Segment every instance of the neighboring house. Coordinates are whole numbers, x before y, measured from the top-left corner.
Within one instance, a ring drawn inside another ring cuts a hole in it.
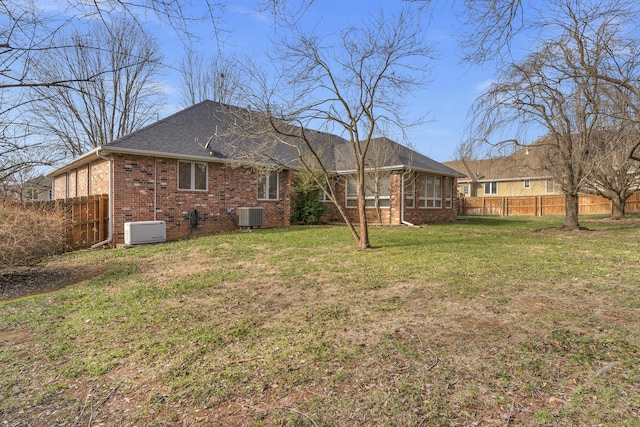
[[[241,207],[263,207],[264,227],[289,225],[292,189],[297,172],[297,152],[285,144],[268,144],[259,131],[248,137],[255,125],[250,119],[251,110],[228,106],[210,101],[204,101],[85,154],[48,174],[54,181],[54,199],[109,194],[110,227],[108,239],[100,244],[120,244],[124,242],[124,223],[129,222],[159,220],[166,221],[167,239],[183,238],[192,233],[204,233],[236,229],[237,209]],[[374,145],[379,153],[372,162],[372,175],[367,195],[368,215],[372,221],[387,224],[437,222],[454,220],[456,215],[454,200],[455,181],[459,174],[454,170],[385,138],[377,138]],[[323,149],[327,166],[336,175],[335,190],[352,219],[358,219],[352,182],[354,169],[349,160],[349,145],[341,137],[313,130],[312,140]],[[261,144],[270,148],[259,157],[247,155],[252,149]],[[189,212],[197,209],[199,222],[197,230],[190,227]],[[329,221],[340,220],[331,209],[325,218]],[[245,134],[231,131],[240,128],[248,130]],[[241,117],[250,117],[245,123]]]
[[[5,194],[4,199],[18,202],[35,201],[45,201],[52,200],[52,181],[43,175],[39,176],[28,180],[21,184],[13,184],[6,187],[4,192]]]
[[[534,145],[518,150],[510,156],[479,160],[459,160],[444,163],[445,165],[458,171],[466,176],[457,180],[457,192],[460,197],[491,197],[534,196],[556,194],[562,194],[561,188],[554,180],[550,173],[542,167],[543,147]]]

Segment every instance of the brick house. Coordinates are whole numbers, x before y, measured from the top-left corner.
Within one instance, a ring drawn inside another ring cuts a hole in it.
[[[165,221],[167,239],[177,239],[193,233],[200,234],[237,229],[237,208],[244,207],[263,207],[264,227],[289,226],[292,188],[296,175],[296,154],[283,144],[270,146],[270,151],[260,160],[243,158],[242,154],[261,141],[259,135],[254,138],[241,138],[228,130],[235,127],[251,128],[251,124],[239,122],[237,112],[251,111],[208,101],[204,101],[103,146],[86,153],[48,174],[53,181],[53,198],[60,199],[109,194],[109,238],[100,244],[123,244],[125,223],[140,221]],[[368,216],[374,223],[395,224],[452,221],[456,216],[454,197],[458,172],[386,138],[378,138],[376,145],[385,148],[384,164],[377,165],[376,170],[385,172],[371,181],[376,190],[367,195]],[[327,165],[336,173],[335,191],[344,202],[349,215],[356,219],[357,213],[352,184],[353,167],[349,166],[348,143],[341,138],[330,134],[314,131],[315,141],[331,149]],[[190,228],[189,213],[197,209],[199,221],[197,229]],[[339,221],[335,211],[329,210],[325,220]]]

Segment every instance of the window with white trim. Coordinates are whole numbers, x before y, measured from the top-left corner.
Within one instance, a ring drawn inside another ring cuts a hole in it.
[[[442,181],[440,176],[425,175],[422,180],[419,199],[418,200],[418,206],[421,208],[442,208]]]
[[[325,188],[320,188],[319,191],[319,200],[322,202],[329,202],[331,201],[329,196],[330,194],[331,188],[327,187],[329,185],[333,186],[333,179],[331,183],[331,184],[324,183],[323,186]]]
[[[278,194],[279,174],[277,170],[273,171],[261,172],[258,176],[258,193],[257,198],[260,200],[278,200]]]
[[[406,208],[415,208],[415,175],[412,174],[407,176],[406,175],[403,183],[404,187],[404,199]]]
[[[208,167],[207,163],[178,161],[178,189],[183,190],[200,190],[207,191],[207,185]]]
[[[365,207],[373,207],[388,208],[390,205],[390,178],[389,175],[377,178],[373,177],[366,179],[365,186]],[[357,207],[357,187],[355,177],[347,177],[346,207],[353,208]]]
[[[322,202],[329,202],[330,200],[327,193],[324,189],[320,189],[319,192],[319,200]]]
[[[445,177],[444,184],[445,203],[445,207],[450,209],[452,206],[453,184],[453,179],[450,177]]]
[[[549,194],[554,193],[554,183],[553,179],[547,179],[546,182],[546,193]]]
[[[526,179],[528,180],[524,180],[524,188],[530,188],[530,180]]]
[[[495,182],[485,182],[484,185],[484,194],[487,195],[496,195],[498,192],[498,187],[497,182],[493,181]]]

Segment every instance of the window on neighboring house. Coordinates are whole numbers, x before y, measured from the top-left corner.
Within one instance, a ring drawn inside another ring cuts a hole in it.
[[[530,180],[524,180],[524,188],[530,188]]]
[[[498,194],[497,183],[498,182],[485,182],[484,185],[484,194],[487,195],[494,195]]]
[[[377,178],[373,177],[365,181],[365,207],[375,207],[386,208],[390,206],[390,178],[387,174],[387,176]],[[357,189],[355,177],[349,177],[347,181],[346,207],[353,208],[357,207]]]
[[[422,180],[418,205],[421,208],[442,208],[442,182],[440,176],[432,176],[426,175]]]
[[[404,192],[405,208],[415,208],[415,175],[409,175],[405,177],[403,185],[404,185]]]
[[[453,183],[453,179],[450,177],[445,177],[444,184],[445,203],[445,207],[450,209],[452,206]]]
[[[469,195],[469,187],[468,185],[464,185],[463,188],[463,194],[466,195],[464,196]]]
[[[191,162],[178,161],[178,168],[179,172],[178,181],[178,188],[182,190],[207,190],[207,163]]]
[[[546,182],[546,192],[547,194],[554,193],[554,183],[553,179],[547,179]]]
[[[279,174],[277,170],[273,171],[261,172],[258,177],[258,193],[257,198],[261,200],[278,200],[278,194]]]

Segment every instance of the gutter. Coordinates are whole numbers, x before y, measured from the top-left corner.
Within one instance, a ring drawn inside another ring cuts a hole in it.
[[[113,190],[112,186],[113,166],[113,158],[106,157],[101,154],[102,149],[100,146],[95,153],[97,157],[109,162],[109,206],[108,235],[107,239],[101,242],[95,244],[91,246],[91,249],[95,249],[100,247],[111,242],[113,238]]]

